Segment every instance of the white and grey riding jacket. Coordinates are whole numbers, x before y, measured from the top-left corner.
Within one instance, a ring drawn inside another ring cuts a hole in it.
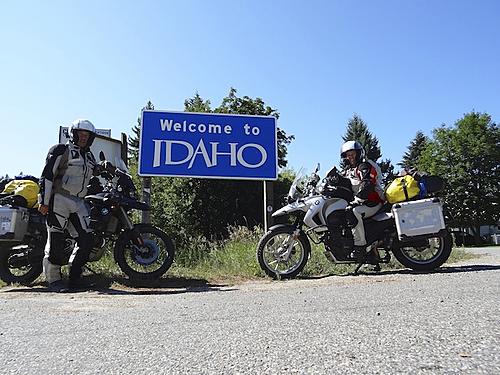
[[[55,193],[82,198],[87,194],[87,186],[92,176],[96,174],[97,163],[93,154],[88,148],[83,149],[69,142],[68,143],[55,145],[49,151],[46,159],[46,163],[40,179],[40,193],[38,199],[40,205],[49,205],[50,199]]]

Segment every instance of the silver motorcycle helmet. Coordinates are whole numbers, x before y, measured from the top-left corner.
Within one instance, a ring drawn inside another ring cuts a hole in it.
[[[79,139],[78,136],[78,131],[83,130],[89,132],[89,138],[86,147],[89,148],[92,144],[94,140],[96,135],[96,131],[94,126],[89,120],[85,119],[78,119],[73,121],[70,127],[69,132],[69,138],[72,143],[76,145]]]
[[[356,152],[356,162],[359,164],[365,157],[365,151],[361,143],[357,141],[347,141],[341,146],[340,155],[343,160],[347,159],[346,158],[346,154],[348,151],[355,150]]]

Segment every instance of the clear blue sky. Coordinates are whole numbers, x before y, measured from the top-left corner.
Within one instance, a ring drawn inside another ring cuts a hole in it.
[[[280,112],[279,126],[296,138],[289,147],[288,161],[294,169],[322,163],[322,172],[339,161],[339,149],[348,119],[356,112],[379,140],[384,157],[398,163],[418,129],[430,136],[432,129],[444,123],[450,125],[471,110],[490,113],[496,123],[500,122],[500,1],[417,0],[349,1],[222,0],[204,1],[40,1],[6,0],[0,2],[0,148],[2,152],[0,175],[24,173],[40,176],[47,150],[58,141],[58,125],[67,125],[76,118],[88,118],[99,128],[111,128],[113,137],[129,132],[148,99],[161,110],[183,110],[184,100],[197,92],[216,107],[233,86],[241,96],[259,97]]]

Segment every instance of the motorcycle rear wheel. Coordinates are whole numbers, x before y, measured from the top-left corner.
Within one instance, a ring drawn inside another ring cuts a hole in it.
[[[310,244],[306,237],[302,234],[293,239],[293,234],[296,228],[284,226],[270,230],[260,239],[257,249],[257,259],[262,270],[269,276],[275,279],[288,279],[296,277],[304,268],[309,258],[311,250]],[[292,241],[291,245],[293,245],[289,259],[285,259],[284,255],[290,242],[288,241]]]
[[[421,246],[415,247],[401,243],[398,248],[393,249],[393,253],[397,260],[403,265],[416,271],[430,271],[436,269],[446,262],[450,255],[452,250],[452,241],[450,235],[447,235],[443,237],[436,237],[428,239],[428,246],[426,247]]]
[[[29,248],[17,249],[14,247],[0,247],[0,279],[1,279],[8,284],[15,284],[30,285],[41,275],[42,271],[43,249],[35,249]],[[40,253],[37,257],[34,253]]]
[[[175,252],[174,244],[167,234],[158,228],[148,224],[137,224],[135,227],[141,235],[144,241],[144,246],[139,246],[135,245],[130,237],[130,232],[122,233],[116,242],[114,250],[114,254],[115,260],[123,272],[134,282],[143,282],[147,283],[155,281],[165,274],[172,264],[174,260]]]

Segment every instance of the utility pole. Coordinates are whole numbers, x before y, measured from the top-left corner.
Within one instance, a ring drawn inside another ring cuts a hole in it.
[[[143,189],[142,190],[142,198],[145,203],[149,205],[151,204],[151,177],[143,177],[142,180]],[[151,222],[151,217],[150,210],[143,210],[142,213],[142,222],[148,224],[152,223]]]
[[[264,231],[267,232],[269,226],[272,226],[273,222],[272,214],[274,210],[274,201],[273,186],[273,182],[264,180],[263,183],[263,198],[264,220]]]

